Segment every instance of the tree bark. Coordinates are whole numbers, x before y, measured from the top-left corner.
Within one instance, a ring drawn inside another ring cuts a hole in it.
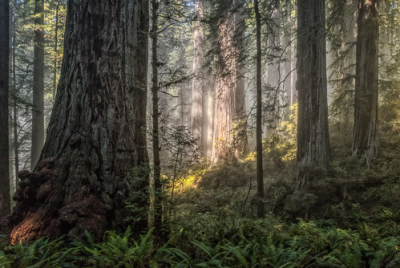
[[[206,120],[207,132],[206,142],[207,152],[207,157],[211,159],[212,157],[213,150],[214,146],[213,147],[214,135],[214,131],[215,109],[216,87],[216,81],[211,81],[210,79],[207,92],[207,101],[206,105],[207,115],[207,122]]]
[[[244,55],[245,49],[245,39],[244,35],[245,27],[245,22],[242,14],[244,7],[244,2],[242,1],[236,0],[238,8],[235,14],[235,40],[234,44],[236,52],[235,53],[235,74],[234,101],[234,112],[233,121],[235,129],[234,130],[234,138],[235,156],[238,158],[247,154],[249,150],[247,135],[247,118],[246,113],[245,90],[245,59]]]
[[[368,161],[377,156],[379,151],[378,132],[378,45],[379,35],[378,12],[378,0],[359,0],[357,40],[356,65],[355,100],[355,110],[353,140],[353,146],[352,150],[354,156],[363,156]]]
[[[284,103],[286,106],[284,114],[284,120],[288,120],[290,115],[290,106],[293,105],[292,100],[293,91],[292,84],[292,38],[291,30],[293,26],[292,23],[291,13],[292,9],[291,2],[290,0],[285,0],[285,23],[284,27],[285,57],[286,61],[284,63],[284,74],[285,72],[284,81],[284,92],[285,96]]]
[[[330,161],[328,118],[327,95],[326,59],[325,20],[325,1],[315,0],[298,0],[298,28],[297,36],[298,40],[297,53],[298,63],[297,61],[298,79],[297,83],[298,95],[298,105],[297,170],[297,189],[301,189],[307,186],[310,180],[311,170],[318,167],[328,168]]]
[[[34,239],[43,236],[57,237],[62,234],[67,234],[72,237],[82,237],[86,229],[96,237],[101,237],[106,229],[120,230],[126,227],[125,219],[128,213],[125,207],[125,201],[129,195],[127,179],[128,173],[136,166],[146,164],[148,160],[146,149],[146,137],[144,129],[146,125],[146,107],[148,44],[148,0],[121,0],[117,1],[99,0],[81,0],[68,2],[68,9],[63,62],[55,103],[49,125],[45,144],[41,156],[41,160],[33,172],[20,171],[19,176],[22,180],[14,198],[18,202],[9,224],[12,229],[10,239],[12,243]],[[136,189],[145,197],[134,200],[139,208],[148,204],[148,196],[145,189],[148,185],[148,176],[136,182]],[[137,233],[147,227],[147,215],[141,215],[143,219],[132,226]]]
[[[232,134],[233,130],[233,123],[245,112],[244,97],[243,68],[243,63],[240,58],[240,54],[235,46],[236,41],[240,42],[241,35],[238,38],[237,19],[232,12],[232,5],[234,10],[240,8],[240,3],[238,6],[238,1],[232,0],[222,7],[221,14],[218,24],[218,50],[216,72],[216,82],[217,84],[215,101],[214,138],[214,143],[212,155],[213,160],[225,159],[233,157],[236,149],[242,152],[246,151],[247,145],[247,137],[243,135],[234,138]]]
[[[257,185],[258,207],[258,217],[263,218],[265,214],[264,207],[264,187],[263,178],[262,141],[262,78],[261,59],[262,55],[261,50],[261,18],[259,10],[259,5],[258,0],[254,0],[254,7],[256,19],[256,35],[257,49],[256,64],[257,68],[256,79],[257,102],[256,133],[257,160]]]
[[[204,99],[205,85],[205,77],[203,69],[203,50],[204,32],[202,24],[203,14],[204,11],[203,0],[196,0],[195,9],[197,19],[195,23],[194,42],[194,51],[193,72],[194,76],[192,84],[192,101],[191,122],[192,134],[195,139],[197,139],[197,146],[203,146],[203,152],[205,152],[206,146],[204,140],[206,133],[203,133],[204,123],[203,125],[203,120],[206,119],[206,111],[203,112],[203,102],[207,101]]]
[[[154,197],[154,226],[156,235],[162,239],[163,234],[162,223],[162,195],[161,172],[160,147],[159,130],[159,102],[158,93],[159,89],[158,82],[158,31],[158,16],[159,4],[158,0],[152,0],[152,27],[151,31],[152,45],[152,104],[153,112],[152,110],[153,131],[152,135],[153,153],[154,171],[153,175],[155,196]]]
[[[57,67],[58,49],[58,30],[59,12],[59,4],[60,3],[56,2],[56,15],[55,19],[56,21],[55,30],[55,34],[54,53],[53,74],[53,100],[55,99],[57,83]]]
[[[0,186],[0,219],[10,214],[11,207],[10,204],[10,188],[9,165],[9,111],[8,113],[9,105],[8,101],[9,97],[9,23],[9,1],[1,1],[0,6],[0,32],[2,36],[0,40],[0,106],[3,110],[0,114]]]
[[[13,46],[12,53],[12,60],[13,94],[13,133],[14,157],[15,187],[15,191],[18,187],[18,181],[19,161],[19,146],[18,139],[19,141],[18,134],[18,116],[17,97],[18,95],[16,83],[16,51],[17,47],[16,36],[16,0],[14,2],[14,10],[13,33],[12,48]]]
[[[233,90],[234,88],[234,75],[233,71],[234,61],[232,43],[233,39],[231,34],[234,30],[234,21],[232,15],[229,10],[224,10],[224,14],[219,21],[218,36],[218,41],[219,51],[217,57],[217,85],[215,106],[214,137],[214,146],[212,159],[217,160],[224,158],[228,158],[232,156],[231,146],[232,118],[234,114],[233,100],[234,94]]]
[[[32,123],[31,157],[31,170],[34,169],[40,157],[40,153],[43,147],[44,141],[44,32],[43,28],[44,22],[44,0],[35,0],[35,17],[34,46],[34,59],[33,82]]]
[[[273,58],[268,64],[268,88],[269,88],[267,100],[268,100],[268,108],[266,132],[266,136],[271,136],[279,125],[280,117],[280,110],[282,105],[281,94],[280,82],[281,78],[281,61],[280,54],[279,50],[281,46],[280,37],[280,19],[281,15],[279,1],[275,1],[273,8],[271,19],[272,21],[272,25],[268,27],[268,40],[267,44],[269,57]]]

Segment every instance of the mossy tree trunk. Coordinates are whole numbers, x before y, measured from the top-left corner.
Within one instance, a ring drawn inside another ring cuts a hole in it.
[[[127,174],[136,166],[147,163],[146,138],[144,129],[146,125],[146,103],[148,44],[148,0],[73,0],[68,2],[68,9],[63,62],[55,103],[48,129],[46,141],[38,164],[33,172],[19,171],[19,177],[23,180],[14,197],[18,202],[9,224],[12,229],[10,237],[12,243],[44,236],[54,237],[65,234],[75,237],[83,236],[85,229],[100,238],[107,229],[121,230],[127,226],[125,220],[127,213],[125,204],[128,194]],[[139,208],[148,203],[145,189],[149,182],[145,179],[136,184],[137,190],[143,192],[144,198],[136,201]],[[143,217],[134,227],[138,233],[147,227],[147,218]]]
[[[298,101],[298,123],[297,146],[297,189],[305,188],[309,182],[311,174],[311,170],[319,167],[328,168],[330,161],[329,132],[328,127],[327,86],[326,64],[325,15],[325,1],[315,0],[299,0],[298,5],[297,60],[297,67],[298,75],[297,79]]]

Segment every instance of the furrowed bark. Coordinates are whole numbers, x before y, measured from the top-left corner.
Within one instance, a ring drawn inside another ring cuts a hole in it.
[[[240,58],[239,48],[241,49],[237,42],[241,42],[241,37],[237,22],[241,20],[240,14],[233,14],[231,8],[234,7],[240,9],[240,5],[239,1],[232,0],[222,9],[223,14],[220,19],[218,27],[218,50],[217,61],[215,102],[214,137],[212,157],[213,160],[227,159],[233,157],[238,156],[245,153],[247,149],[247,138],[245,134],[245,121],[237,130],[233,127],[235,123],[237,124],[245,112],[244,96],[243,63]],[[235,137],[232,135],[234,130],[240,134]]]
[[[148,44],[148,1],[144,0],[95,0],[68,1],[68,9],[63,61],[61,74],[54,107],[48,128],[47,137],[41,156],[41,160],[33,172],[20,171],[18,175],[21,180],[19,188],[14,196],[14,200],[18,201],[11,218],[9,225],[12,229],[10,236],[11,243],[35,239],[42,236],[57,237],[62,234],[67,234],[72,237],[82,237],[86,229],[96,237],[101,237],[106,229],[121,230],[126,227],[125,219],[128,214],[125,204],[128,194],[127,174],[136,166],[148,164],[145,129],[146,123],[146,103]],[[136,190],[142,192],[144,197],[133,201],[140,207],[147,205],[148,196],[145,189],[148,184],[148,178],[144,177],[136,186]],[[147,228],[147,217],[142,215],[142,219],[133,225],[133,229],[138,233]]]
[[[353,136],[353,156],[360,156],[366,158],[366,161],[369,161],[377,156],[379,151],[378,132],[378,45],[379,35],[378,12],[378,0],[359,0],[359,6],[356,61],[355,103],[354,127]]]
[[[307,186],[311,178],[311,170],[319,167],[328,168],[330,161],[329,134],[328,125],[327,86],[326,63],[325,16],[325,2],[317,0],[298,0],[298,26],[297,67],[298,75],[297,79],[298,103],[297,172],[297,189],[301,189]]]
[[[249,150],[247,135],[247,120],[245,96],[245,64],[244,60],[245,43],[244,36],[245,22],[242,15],[244,3],[243,1],[236,0],[238,7],[238,9],[235,14],[235,43],[234,41],[235,49],[235,74],[234,101],[234,114],[233,118],[234,128],[234,139],[235,156],[238,158],[247,154]]]

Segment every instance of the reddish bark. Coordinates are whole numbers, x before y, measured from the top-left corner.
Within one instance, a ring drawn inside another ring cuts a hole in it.
[[[125,201],[128,196],[128,184],[126,178],[133,167],[147,163],[146,138],[143,130],[146,124],[147,49],[148,45],[148,0],[113,0],[82,0],[68,2],[68,9],[64,55],[62,70],[55,103],[40,161],[33,172],[24,171],[18,173],[22,181],[14,198],[18,201],[9,223],[12,230],[10,238],[13,243],[45,236],[55,237],[63,233],[73,237],[83,236],[86,229],[99,238],[106,229],[120,230],[126,227],[125,219],[128,212],[125,208]],[[133,227],[138,233],[147,227],[147,219],[144,215],[139,222]],[[145,175],[142,182],[136,182],[137,191],[146,193],[147,180]],[[147,206],[147,198],[134,200],[139,207]]]

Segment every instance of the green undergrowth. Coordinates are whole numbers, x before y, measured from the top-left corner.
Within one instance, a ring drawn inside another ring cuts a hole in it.
[[[107,232],[102,242],[95,242],[88,233],[85,241],[64,242],[62,238],[55,240],[41,239],[29,245],[18,245],[5,247],[0,250],[0,267],[158,267],[350,267],[400,267],[400,227],[389,219],[382,225],[370,225],[365,222],[360,222],[356,229],[339,229],[334,222],[325,220],[313,221],[300,220],[296,223],[286,223],[270,215],[265,220],[243,219],[238,229],[238,220],[230,219],[219,221],[208,215],[204,215],[196,222],[189,222],[173,232],[168,242],[162,245],[157,244],[152,235],[152,230],[135,241],[129,229],[123,234]]]
[[[168,242],[160,244],[153,235],[153,229],[140,236],[128,230],[121,234],[109,230],[101,241],[95,241],[88,232],[84,241],[68,241],[62,238],[56,240],[40,239],[28,245],[7,246],[5,236],[0,237],[0,268],[30,267],[223,267],[400,267],[400,137],[397,132],[382,136],[380,157],[376,159],[365,160],[351,157],[349,137],[336,131],[331,137],[332,163],[330,169],[310,168],[310,185],[301,191],[295,191],[295,125],[289,122],[284,124],[281,132],[263,141],[264,162],[265,206],[268,214],[263,220],[257,219],[257,206],[255,172],[255,155],[251,154],[245,159],[231,159],[217,164],[203,163],[176,177],[173,201],[170,205],[171,215],[167,214],[170,232]]]

